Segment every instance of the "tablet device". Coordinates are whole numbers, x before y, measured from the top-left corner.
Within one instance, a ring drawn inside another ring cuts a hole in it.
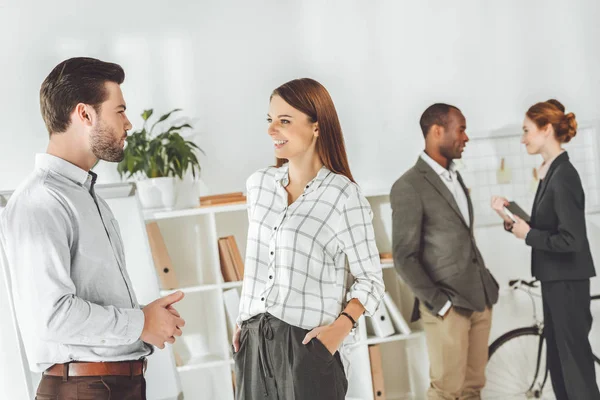
[[[530,223],[530,216],[515,202],[511,201],[508,205],[504,207],[504,211],[506,215],[514,221],[516,222],[515,215],[522,219],[526,222]]]

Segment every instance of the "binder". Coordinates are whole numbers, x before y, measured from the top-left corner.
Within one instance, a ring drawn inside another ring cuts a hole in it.
[[[372,379],[373,393],[373,398],[376,400],[385,400],[386,398],[384,383],[384,378],[382,362],[381,353],[379,345],[372,345],[368,347],[369,352],[371,375]]]
[[[227,238],[220,238],[218,241],[219,252],[220,258],[221,270],[224,282],[231,282],[239,280],[237,274],[234,264],[234,262],[231,254],[229,242]]]
[[[372,317],[366,319],[371,322],[370,323],[373,332],[376,336],[381,337],[386,337],[394,334],[395,333],[390,317],[386,308],[384,302],[381,302],[377,310]]]
[[[155,221],[150,223],[146,224],[146,229],[153,259],[156,270],[161,284],[161,288],[168,290],[178,288],[178,281],[165,243],[159,227]]]
[[[397,307],[389,293],[385,292],[383,300],[385,305],[387,309],[393,324],[397,330],[399,332],[403,334],[409,334],[412,332],[409,326]]]
[[[234,236],[228,236],[227,238],[231,254],[238,279],[236,280],[243,280],[244,274],[244,262],[243,260],[235,239]]]

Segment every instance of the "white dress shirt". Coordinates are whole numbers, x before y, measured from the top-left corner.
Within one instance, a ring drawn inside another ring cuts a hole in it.
[[[458,179],[456,164],[452,160],[448,169],[446,169],[434,160],[426,153],[422,152],[420,156],[440,177],[440,178],[453,196],[464,219],[468,226],[470,226],[470,217],[468,209],[468,203],[467,196]],[[446,303],[438,313],[439,315],[444,316],[452,304],[449,300]]]
[[[372,224],[372,213],[369,203],[361,193],[359,187],[344,176],[334,173],[323,167],[312,181],[308,183],[302,195],[288,207],[288,194],[285,188],[289,184],[288,168],[287,163],[280,168],[270,167],[254,173],[247,181],[249,225],[244,278],[240,304],[238,324],[256,315],[267,312],[293,326],[309,329],[333,323],[348,301],[355,298],[361,302],[367,315],[374,315],[384,294],[381,266]]]
[[[63,363],[75,360],[89,362],[135,360],[151,353],[152,347],[142,342],[140,337],[144,324],[144,316],[139,307],[126,270],[123,246],[117,222],[105,201],[94,194],[95,173],[89,173],[62,159],[48,154],[38,154],[35,170],[14,193],[0,216],[0,254],[9,269],[16,314],[30,368],[34,371],[41,372],[56,363]]]

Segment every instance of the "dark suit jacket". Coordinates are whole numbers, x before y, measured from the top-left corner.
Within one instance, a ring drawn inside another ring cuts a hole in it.
[[[486,268],[482,256],[477,247],[473,233],[473,208],[468,192],[459,174],[459,181],[467,196],[471,225],[467,225],[452,194],[436,172],[424,161],[419,157],[416,165],[399,178],[392,187],[390,197],[393,214],[393,252],[395,268],[400,277],[409,285],[416,296],[433,314],[437,314],[449,299],[456,308],[482,312],[486,307],[496,303],[498,296],[498,286],[491,274]]]
[[[532,275],[541,281],[572,280],[587,279],[596,275],[586,231],[585,210],[585,197],[580,178],[576,170],[569,160],[568,152],[563,152],[552,163],[544,179],[539,182],[533,206],[530,225],[532,229],[527,235],[526,242],[532,249]]]

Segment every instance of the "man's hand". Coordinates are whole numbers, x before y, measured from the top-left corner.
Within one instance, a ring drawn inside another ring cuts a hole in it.
[[[175,343],[175,336],[182,336],[181,328],[185,325],[185,321],[181,318],[179,314],[172,305],[184,298],[184,292],[178,291],[159,299],[158,299],[144,307],[143,310],[145,320],[141,338],[145,342],[151,344],[161,349],[165,348],[165,343]]]
[[[240,345],[239,342],[241,330],[241,328],[236,324],[232,342],[234,348],[234,352],[237,353],[239,350]]]

